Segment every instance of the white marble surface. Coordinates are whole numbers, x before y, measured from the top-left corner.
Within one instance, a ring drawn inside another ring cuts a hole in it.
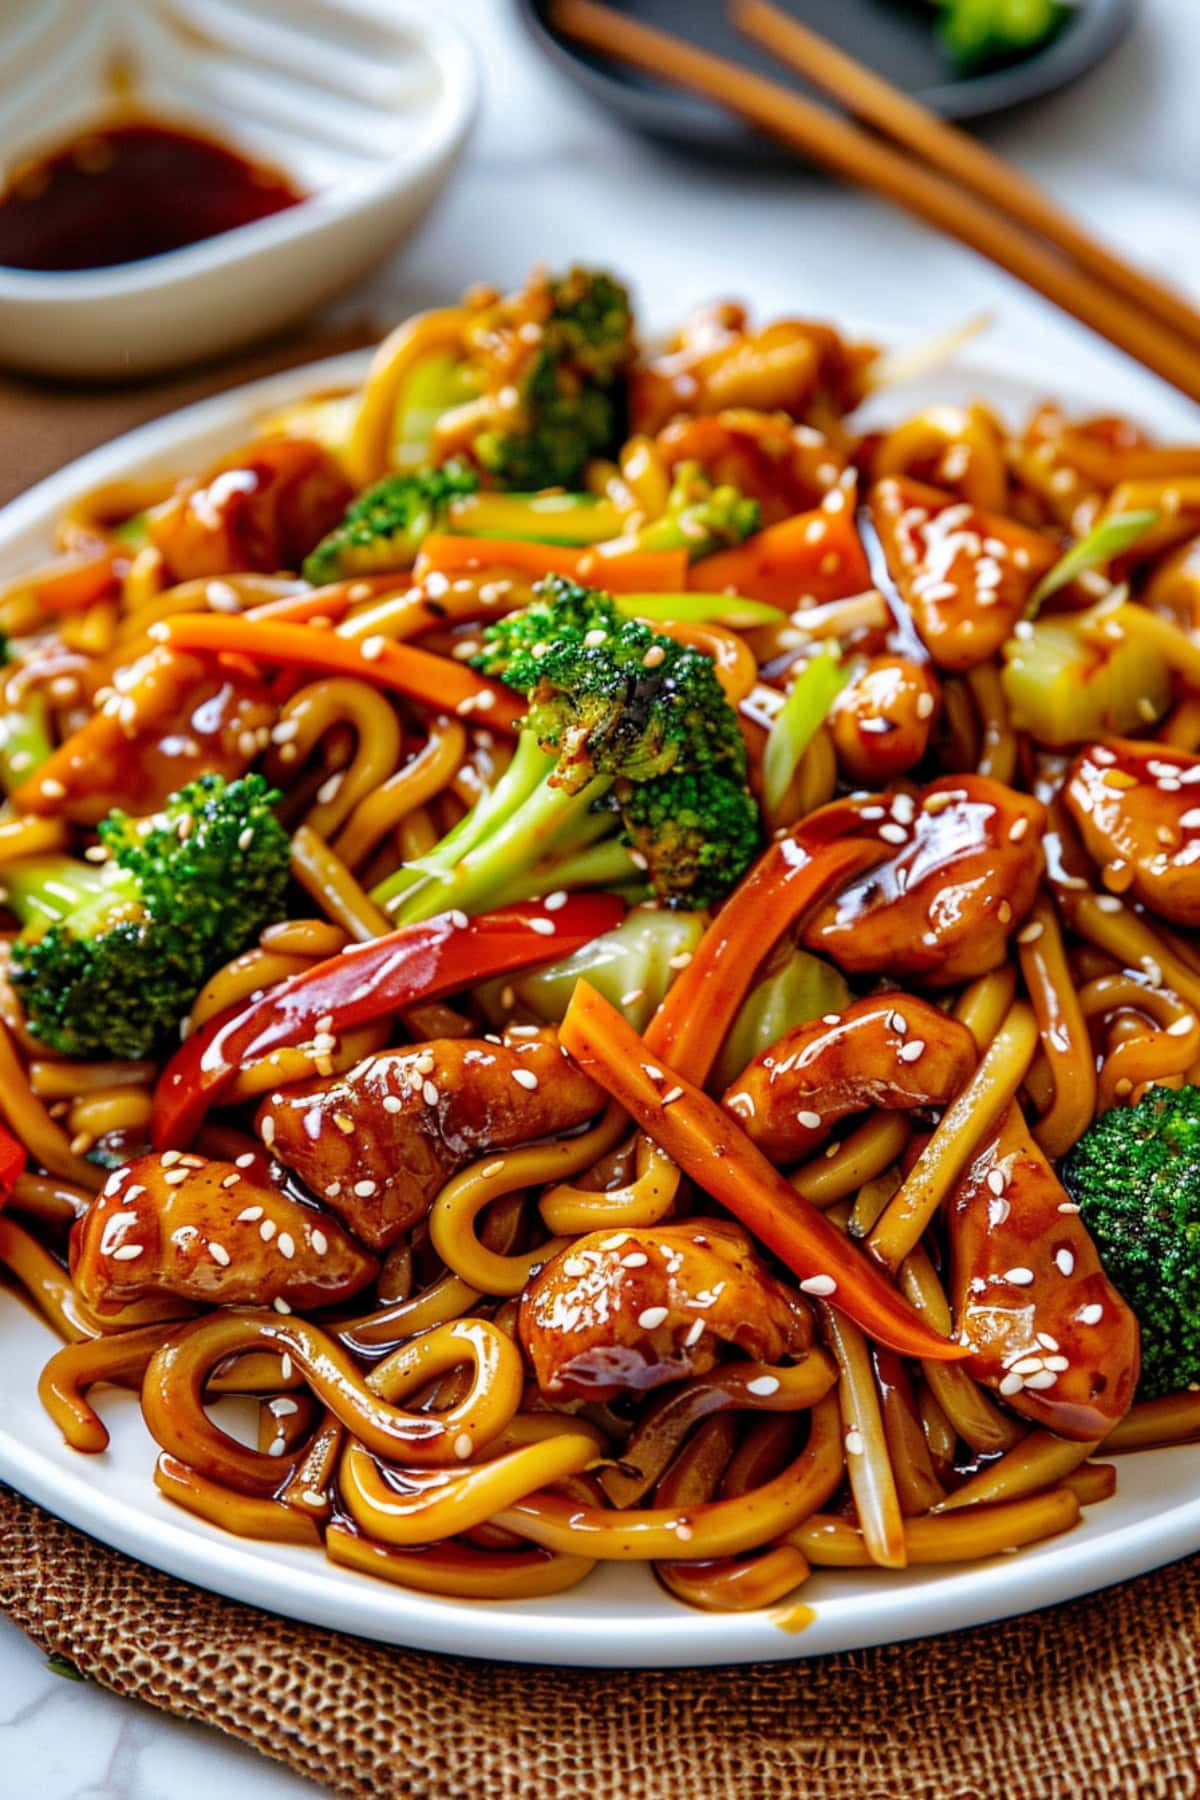
[[[716,169],[628,139],[545,68],[513,23],[507,0],[439,0],[463,24],[479,49],[487,88],[483,113],[464,167],[448,198],[400,265],[386,270],[341,309],[387,319],[407,306],[444,297],[477,278],[514,281],[537,256],[556,264],[578,257],[608,262],[632,276],[658,320],[714,293],[745,291],[761,305],[890,323],[898,336],[920,336],[985,308],[995,315],[994,342],[1047,363],[1086,370],[1106,403],[1146,395],[1148,379],[973,257],[866,200],[839,192],[809,174]],[[1073,91],[988,128],[988,135],[1124,245],[1200,292],[1200,25],[1190,0],[1144,0],[1137,32],[1107,66]],[[267,1800],[304,1800],[315,1788],[221,1737],[52,1674],[24,1636],[0,1619],[0,1794],[28,1800]]]

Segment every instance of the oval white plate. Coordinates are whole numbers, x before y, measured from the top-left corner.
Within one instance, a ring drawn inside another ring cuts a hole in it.
[[[318,1552],[235,1539],[171,1506],[151,1484],[155,1451],[132,1395],[106,1390],[98,1403],[112,1431],[112,1447],[103,1457],[87,1458],[65,1448],[37,1399],[36,1380],[57,1339],[20,1301],[0,1289],[3,1401],[0,1423],[0,1478],[96,1538],[155,1566],[223,1594],[309,1622],[416,1648],[514,1661],[569,1665],[663,1667],[763,1661],[855,1648],[958,1629],[1044,1606],[1129,1578],[1200,1548],[1200,1447],[1163,1450],[1120,1459],[1118,1497],[1088,1510],[1083,1525],[1064,1537],[980,1564],[886,1575],[865,1571],[819,1573],[798,1595],[817,1612],[808,1629],[789,1633],[769,1614],[701,1615],[673,1601],[640,1566],[602,1566],[581,1586],[559,1597],[516,1603],[463,1602],[424,1596],[333,1567]],[[0,577],[44,555],[54,516],[81,489],[122,475],[187,471],[236,443],[256,416],[310,389],[327,389],[358,379],[366,359],[358,354],[296,370],[203,403],[117,440],[39,485],[0,514]],[[1097,397],[1065,390],[1056,376],[976,353],[961,357],[954,369],[876,402],[875,411],[896,413],[928,401],[980,396],[1016,418],[1036,399],[1054,395],[1083,411],[1094,410]]]

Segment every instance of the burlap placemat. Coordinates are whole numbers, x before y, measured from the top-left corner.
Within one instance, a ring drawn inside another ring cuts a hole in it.
[[[48,1653],[64,1654],[91,1680],[181,1716],[213,1724],[351,1800],[892,1800],[1178,1800],[1200,1794],[1200,1558],[1055,1611],[951,1637],[808,1662],[733,1670],[626,1674],[509,1667],[409,1653],[294,1624],[191,1588],[106,1549],[5,1490],[0,1490],[0,1606]],[[371,341],[365,323],[286,339],[233,364],[133,388],[77,390],[0,377],[0,503],[78,454],[145,420],[239,381]]]
[[[890,1800],[1176,1800],[1200,1793],[1196,1625],[1200,1610],[1200,1558],[1058,1609],[964,1634],[824,1659],[741,1669],[624,1673],[525,1668],[419,1655],[292,1623],[203,1593],[101,1547],[14,1495],[0,1490],[0,1605],[44,1650],[66,1656],[90,1679],[173,1713],[217,1726],[350,1800]]]

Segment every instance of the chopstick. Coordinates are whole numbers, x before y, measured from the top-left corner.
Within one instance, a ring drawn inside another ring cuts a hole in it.
[[[1183,335],[1145,314],[1128,299],[1051,249],[1046,243],[940,173],[827,108],[806,99],[788,87],[591,0],[556,0],[549,13],[554,27],[584,45],[707,96],[851,182],[874,191],[946,232],[1013,274],[1191,398],[1200,402],[1200,354]]]
[[[1051,197],[1009,163],[768,0],[731,0],[729,14],[737,29],[839,101],[851,113],[904,146],[1012,218],[1028,226],[1101,281],[1127,297],[1200,346],[1200,313],[1180,294],[1123,259],[1098,240]]]

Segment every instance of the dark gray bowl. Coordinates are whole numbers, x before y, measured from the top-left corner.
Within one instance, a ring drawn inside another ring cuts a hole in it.
[[[1136,0],[1081,0],[1053,39],[1027,56],[972,75],[954,77],[935,40],[935,11],[922,0],[781,0],[786,8],[946,118],[976,118],[1044,95],[1078,78],[1114,48],[1132,21]],[[757,158],[788,155],[745,124],[710,103],[579,48],[552,32],[547,22],[550,0],[515,0],[534,39],[564,73],[631,126],[656,137],[682,143],[692,150]],[[797,82],[766,53],[740,36],[726,19],[724,0],[613,0],[619,9],[767,74]]]

